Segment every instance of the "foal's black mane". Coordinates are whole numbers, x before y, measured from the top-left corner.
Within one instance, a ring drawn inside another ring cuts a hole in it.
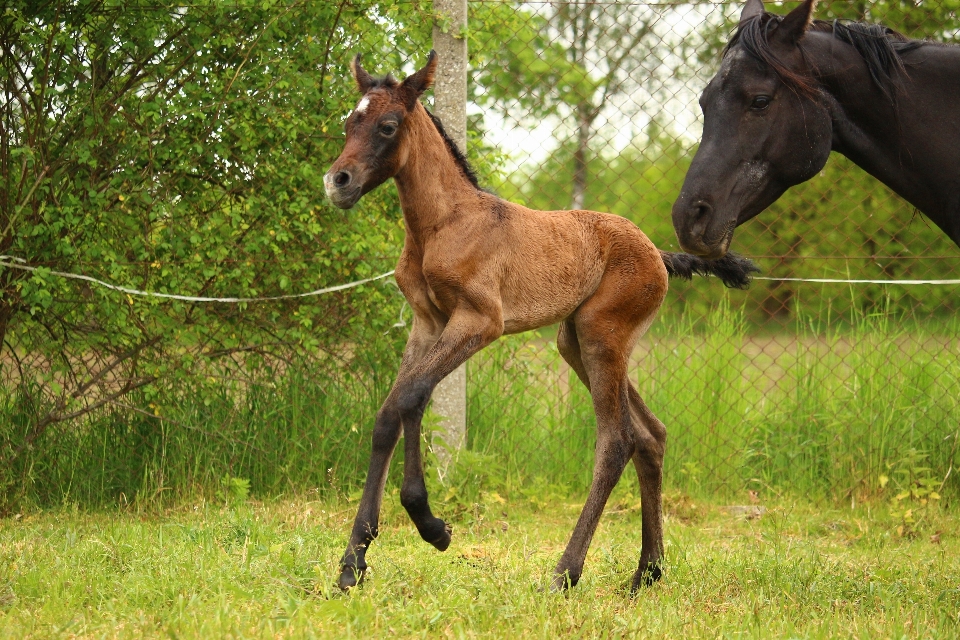
[[[898,85],[893,72],[905,72],[902,54],[918,48],[929,43],[911,39],[885,25],[850,22],[813,20],[810,31],[828,32],[841,41],[853,46],[864,60],[875,83],[891,98]],[[765,12],[742,21],[724,49],[724,56],[739,43],[748,54],[773,68],[786,84],[807,95],[816,94],[818,90],[814,79],[791,70],[773,54],[768,38],[769,34],[782,22],[784,16]]]
[[[443,139],[447,147],[453,156],[455,161],[471,184],[477,189],[481,189],[478,179],[473,169],[464,155],[446,132],[439,118],[433,114],[430,110],[425,108],[433,123]]]

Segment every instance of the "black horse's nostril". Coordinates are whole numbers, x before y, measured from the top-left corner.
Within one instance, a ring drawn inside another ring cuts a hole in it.
[[[704,200],[697,200],[691,204],[691,211],[695,220],[698,220],[707,216],[712,212],[712,206]]]
[[[344,171],[339,171],[334,177],[334,183],[338,188],[342,188],[348,185],[351,180],[351,176],[348,172]]]

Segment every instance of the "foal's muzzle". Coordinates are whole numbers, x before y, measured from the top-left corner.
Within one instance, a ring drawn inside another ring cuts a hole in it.
[[[337,170],[332,169],[324,175],[324,185],[326,194],[334,205],[343,209],[350,209],[359,199],[362,195],[361,184],[350,171],[342,169]]]

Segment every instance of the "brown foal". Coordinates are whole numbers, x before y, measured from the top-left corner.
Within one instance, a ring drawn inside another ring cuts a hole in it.
[[[576,584],[605,503],[628,462],[632,460],[640,480],[642,504],[642,548],[631,588],[660,578],[662,553],[661,480],[666,431],[628,380],[628,358],[638,338],[650,327],[667,291],[668,272],[688,278],[693,273],[719,275],[728,286],[745,286],[754,267],[751,261],[731,255],[718,262],[659,251],[637,227],[623,217],[590,211],[536,211],[501,199],[480,189],[466,160],[418,98],[432,83],[438,58],[431,52],[426,66],[403,81],[372,78],[355,58],[351,71],[363,97],[345,122],[346,145],[324,178],[327,195],[336,206],[350,209],[361,196],[390,178],[396,179],[407,235],[394,277],[415,315],[396,381],[376,417],[368,475],[350,539],[341,562],[340,588],[354,587],[364,576],[366,550],[378,532],[378,520],[389,461],[403,431],[405,463],[400,499],[423,539],[442,551],[451,543],[451,527],[430,512],[421,455],[421,419],[435,386],[458,366],[500,336],[559,323],[558,350],[591,392],[597,421],[597,437],[593,478],[586,503],[554,574],[553,588],[562,589]]]

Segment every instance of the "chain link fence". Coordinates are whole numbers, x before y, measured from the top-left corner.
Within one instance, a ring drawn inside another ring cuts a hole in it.
[[[772,207],[738,230],[732,249],[753,258],[764,271],[748,292],[724,291],[717,281],[674,282],[657,324],[636,348],[633,372],[642,396],[668,427],[667,483],[737,493],[800,490],[846,498],[879,493],[893,478],[904,490],[922,485],[950,486],[960,422],[959,286],[804,282],[809,279],[874,280],[956,279],[960,274],[960,249],[901,198],[836,153],[816,179],[792,189]],[[698,96],[719,65],[723,45],[735,26],[743,4],[707,2],[480,2],[471,3],[471,113],[475,148],[500,155],[499,194],[539,209],[582,208],[613,212],[633,220],[661,249],[678,251],[669,213],[702,132]],[[469,430],[474,448],[493,447],[513,423],[526,425],[509,443],[529,466],[550,455],[585,487],[591,475],[593,424],[589,398],[559,357],[550,332],[510,339],[478,357],[471,370]],[[945,2],[820,2],[816,18],[882,22],[913,37],[960,42],[957,7]],[[797,3],[766,7],[783,14]]]
[[[357,52],[370,72],[402,77],[424,62],[436,16],[430,1],[303,0],[291,3],[197,3],[172,9],[134,1],[126,6],[22,3],[3,16],[3,135],[0,146],[4,182],[0,254],[24,259],[40,272],[0,271],[3,393],[0,399],[0,503],[108,502],[204,489],[230,477],[246,478],[257,495],[316,488],[348,493],[362,482],[374,415],[396,372],[410,314],[396,288],[382,281],[316,298],[238,305],[147,300],[52,276],[51,271],[80,273],[129,288],[216,297],[259,297],[300,292],[377,275],[394,267],[404,231],[394,188],[385,184],[346,215],[325,202],[321,176],[342,148],[342,120],[358,100],[347,66]],[[746,292],[724,290],[718,281],[673,282],[659,319],[633,352],[632,376],[647,404],[669,428],[666,485],[690,491],[806,493],[848,500],[892,490],[955,493],[960,406],[960,288],[953,286],[786,281],[782,278],[853,280],[955,279],[960,276],[960,250],[912,208],[843,157],[833,157],[818,178],[792,189],[771,208],[738,230],[733,249],[756,260],[765,275]],[[486,185],[503,197],[540,209],[583,207],[627,216],[663,250],[678,251],[669,213],[701,134],[698,94],[712,76],[741,9],[740,2],[469,2],[468,156]],[[468,446],[446,480],[453,485],[556,485],[566,491],[584,490],[591,476],[595,425],[590,397],[556,352],[554,328],[499,340],[468,363]],[[816,16],[882,22],[913,36],[960,43],[960,20],[955,2],[823,2]]]

